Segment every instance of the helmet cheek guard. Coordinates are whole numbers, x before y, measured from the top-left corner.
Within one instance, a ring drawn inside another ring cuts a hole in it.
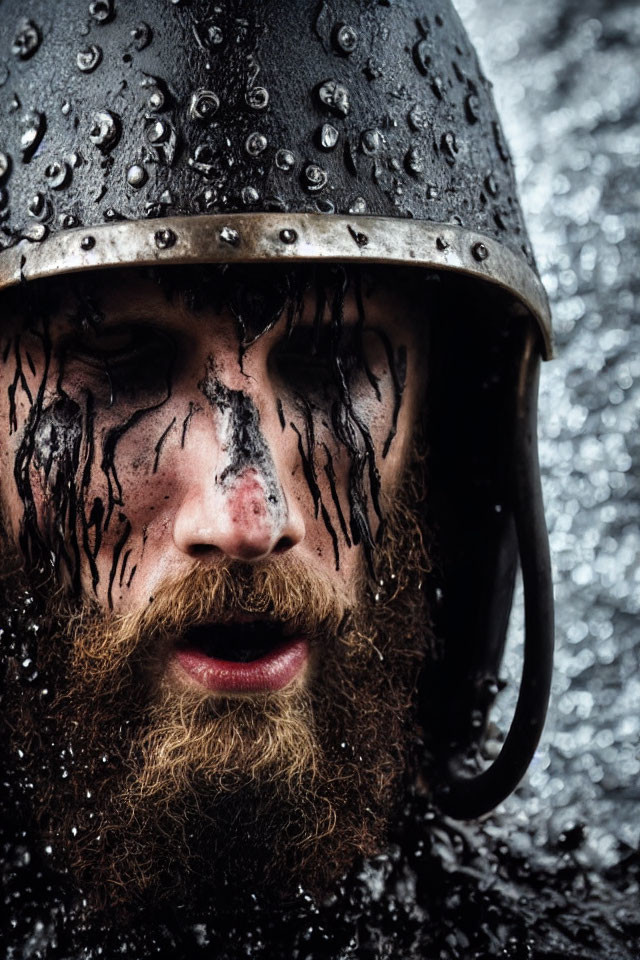
[[[429,779],[442,809],[463,819],[485,814],[514,789],[530,762],[543,726],[549,692],[553,635],[551,577],[536,449],[537,380],[540,361],[553,353],[548,303],[529,249],[510,160],[487,82],[450,0],[409,0],[400,4],[347,0],[317,5],[291,0],[284,20],[280,0],[231,0],[218,8],[198,0],[142,0],[91,5],[85,0],[0,0],[0,289],[53,275],[127,266],[228,262],[252,263],[325,261],[413,266],[439,273],[443,304],[431,335],[439,361],[433,365],[426,416],[430,441],[428,521],[440,550],[432,610],[442,654],[423,679],[418,707],[433,758]],[[524,666],[516,713],[500,754],[486,771],[469,773],[466,757],[482,742],[504,646],[518,557],[524,574],[526,630]],[[77,49],[69,47],[69,23],[83,23]]]

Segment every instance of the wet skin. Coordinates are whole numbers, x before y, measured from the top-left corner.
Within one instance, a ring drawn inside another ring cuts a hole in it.
[[[184,575],[194,562],[214,565],[222,556],[259,564],[288,551],[352,593],[380,523],[381,504],[401,475],[423,386],[417,362],[415,309],[400,295],[381,289],[364,303],[366,319],[358,341],[359,313],[355,296],[348,292],[337,350],[329,344],[331,319],[327,311],[318,334],[313,332],[314,304],[307,303],[291,332],[284,316],[241,351],[235,317],[205,309],[193,314],[180,299],[169,301],[152,280],[120,273],[100,275],[91,296],[99,311],[85,316],[76,303],[64,303],[53,317],[35,321],[29,330],[16,318],[4,327],[0,393],[2,497],[7,526],[30,564],[38,561],[36,546],[56,562],[57,576],[75,592],[93,596],[119,614],[147,605],[160,582]]]

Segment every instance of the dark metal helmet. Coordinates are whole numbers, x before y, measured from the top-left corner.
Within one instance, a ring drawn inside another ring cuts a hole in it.
[[[552,604],[547,541],[541,502],[535,427],[539,360],[551,354],[550,313],[527,240],[510,160],[488,84],[450,0],[220,0],[0,0],[0,289],[51,275],[131,265],[325,261],[416,266],[439,272],[444,296],[467,309],[443,313],[432,335],[440,357],[431,377],[429,489],[429,519],[440,548],[434,623],[444,652],[421,691],[421,718],[434,743],[434,781],[442,808],[456,816],[475,817],[492,808],[514,788],[528,765],[542,730],[549,691],[552,638]],[[503,651],[519,552],[523,571],[526,613],[525,663],[517,710],[501,754],[488,770],[468,776],[460,762],[482,740]]]

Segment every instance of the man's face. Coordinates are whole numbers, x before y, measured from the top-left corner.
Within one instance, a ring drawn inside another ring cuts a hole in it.
[[[38,669],[38,682],[26,682],[24,663],[9,660],[7,701],[14,746],[38,790],[32,804],[42,832],[85,887],[94,885],[101,900],[131,898],[175,886],[184,897],[194,883],[218,886],[279,872],[321,888],[359,854],[376,849],[405,762],[407,710],[424,650],[424,610],[417,588],[425,563],[408,467],[423,387],[420,365],[420,306],[380,285],[370,293],[338,272],[299,286],[262,271],[231,272],[196,287],[136,274],[104,274],[60,290],[51,304],[28,305],[4,321],[0,394],[3,511],[11,558],[17,554],[25,570],[8,583],[32,587],[36,569],[46,613],[41,634],[27,651]]]

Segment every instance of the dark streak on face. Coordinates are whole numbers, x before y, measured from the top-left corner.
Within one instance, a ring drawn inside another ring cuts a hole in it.
[[[229,389],[217,376],[213,358],[209,358],[208,366],[204,378],[199,382],[198,386],[213,410],[218,414],[221,449],[226,453],[226,463],[215,480],[225,488],[230,488],[248,469],[255,469],[264,486],[266,505],[274,523],[280,526],[287,509],[282,490],[270,451],[260,426],[260,415],[251,397],[242,391]]]

